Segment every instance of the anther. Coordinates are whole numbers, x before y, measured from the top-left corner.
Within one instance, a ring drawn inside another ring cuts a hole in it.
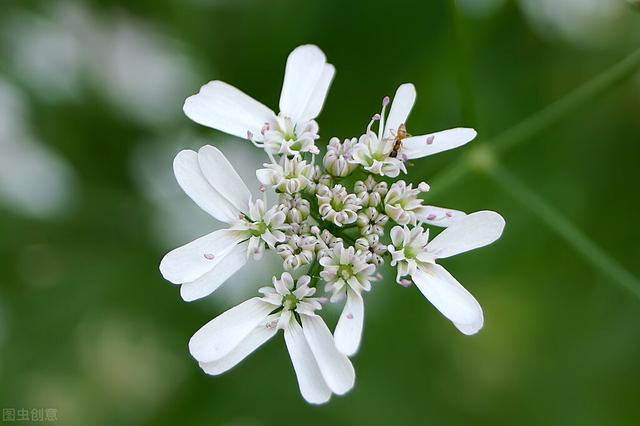
[[[247,131],[247,138],[248,140],[252,140],[253,138],[253,133],[251,131]]]
[[[215,259],[215,255],[212,253],[205,253],[204,256],[204,258],[208,260],[212,260]]]
[[[411,286],[412,282],[412,281],[407,279],[403,279],[401,280],[400,280],[399,284],[406,288],[407,287]]]
[[[309,152],[314,155],[319,154],[320,151],[318,147],[314,145],[309,148]]]
[[[347,319],[353,319],[354,317],[352,313],[348,313],[346,316]]]
[[[383,106],[387,106],[389,104],[390,100],[389,96],[386,96],[384,97],[382,102]]]
[[[436,219],[437,216],[434,214],[430,214],[427,216],[427,220],[432,220]]]
[[[434,135],[431,135],[427,137],[426,142],[427,145],[431,145],[434,141],[435,137]]]
[[[373,115],[372,118],[373,121],[376,121],[381,119],[381,115],[377,113]]]

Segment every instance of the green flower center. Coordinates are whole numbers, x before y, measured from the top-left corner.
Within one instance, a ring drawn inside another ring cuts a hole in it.
[[[298,301],[296,297],[292,294],[288,294],[288,295],[284,297],[283,304],[284,307],[289,310],[293,310],[296,308]]]
[[[344,265],[340,265],[338,271],[338,276],[339,276],[346,280],[347,279],[351,278],[354,274],[353,273],[353,268],[351,264],[348,264]]]
[[[250,231],[252,235],[258,237],[264,234],[268,229],[268,227],[266,223],[262,222],[257,222],[253,224],[252,223],[251,229]]]

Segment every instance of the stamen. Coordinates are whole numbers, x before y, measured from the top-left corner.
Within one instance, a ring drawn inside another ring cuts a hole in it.
[[[372,116],[371,120],[368,125],[366,131],[368,134],[371,130],[371,128],[375,121],[380,120],[380,114],[376,114]]]
[[[209,260],[213,260],[215,259],[215,255],[212,253],[205,253],[204,256],[205,259]]]
[[[427,137],[426,142],[427,145],[431,145],[434,141],[435,137],[434,135],[431,135]]]
[[[386,108],[390,101],[390,98],[386,95],[383,99],[382,106],[383,104],[382,110],[380,116],[381,116],[378,131],[378,138],[382,141],[385,122],[385,116]]]

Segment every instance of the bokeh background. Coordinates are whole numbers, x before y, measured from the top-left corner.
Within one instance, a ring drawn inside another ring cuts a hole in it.
[[[0,404],[1,408],[56,408],[59,425],[276,425],[640,425],[640,250],[638,225],[640,169],[640,57],[640,10],[624,0],[464,0],[454,1],[141,0],[1,0],[0,9]],[[300,397],[283,339],[274,339],[227,375],[206,377],[188,355],[187,340],[205,322],[251,294],[278,269],[278,259],[268,258],[234,277],[216,294],[191,304],[181,301],[178,288],[163,281],[156,267],[164,252],[218,226],[183,195],[172,177],[171,160],[180,149],[211,143],[221,147],[248,182],[255,182],[253,171],[266,158],[249,144],[195,124],[182,115],[182,101],[210,79],[224,79],[268,105],[277,106],[286,54],[303,42],[319,44],[338,71],[319,123],[324,143],[331,136],[359,136],[384,95],[392,95],[399,83],[413,81],[419,92],[408,130],[417,134],[459,126],[474,126],[481,136],[468,147],[415,162],[408,180],[433,184],[430,202],[470,211],[488,209],[499,211],[508,221],[504,237],[495,245],[446,261],[447,268],[480,300],[487,324],[476,337],[461,336],[414,288],[401,288],[388,277],[368,294],[364,342],[356,358],[357,385],[349,394],[321,407],[308,406]],[[606,84],[588,85],[603,71]],[[627,56],[628,60],[607,74],[607,70]]]

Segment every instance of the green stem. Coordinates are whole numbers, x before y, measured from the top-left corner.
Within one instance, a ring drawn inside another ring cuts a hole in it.
[[[604,94],[617,85],[633,75],[640,66],[640,48],[622,60],[605,71],[541,111],[504,132],[494,139],[492,143],[500,152],[530,140],[535,136],[577,110],[584,105],[591,102]]]
[[[476,105],[470,69],[468,41],[466,34],[464,18],[460,12],[457,0],[449,0],[449,5],[453,28],[455,49],[452,50],[455,57],[458,88],[460,97],[462,117],[465,126],[472,127],[477,126]]]
[[[318,259],[315,259],[309,268],[307,274],[311,277],[310,286],[311,287],[315,287],[317,284],[320,278],[318,274],[320,267],[320,265]]]
[[[532,140],[532,138],[577,110],[584,105],[599,97],[634,74],[640,67],[640,48],[619,62],[562,98],[546,108],[484,143],[477,144],[448,169],[430,181],[432,188],[430,196],[434,197],[462,180],[472,171],[491,171],[489,167],[497,156],[507,150],[524,143]],[[488,157],[489,161],[485,161]]]
[[[566,218],[516,177],[500,165],[496,164],[491,175],[498,184],[509,194],[541,219],[543,223],[560,236],[586,260],[623,288],[640,298],[640,281],[630,273]]]

